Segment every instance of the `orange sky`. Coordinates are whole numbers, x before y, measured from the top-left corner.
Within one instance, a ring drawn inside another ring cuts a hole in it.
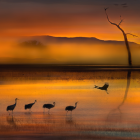
[[[138,6],[139,2],[137,1],[133,2],[133,4],[127,0],[128,7],[124,8],[120,5],[124,2],[117,2],[120,6],[114,6],[115,1],[109,2],[111,1],[102,2],[96,2],[91,4],[87,2],[87,4],[83,3],[83,4],[79,2],[78,5],[74,3],[70,4],[66,2],[60,3],[55,2],[50,4],[46,3],[27,2],[22,0],[24,2],[0,2],[0,10],[1,8],[0,15],[1,20],[0,27],[1,37],[6,36],[4,37],[11,36],[32,36],[41,35],[62,36],[73,37],[78,36],[91,37],[95,37],[106,40],[123,40],[121,33],[116,27],[112,27],[108,22],[105,15],[104,8],[109,6],[110,8],[108,11],[110,18],[113,22],[120,23],[120,14],[124,19],[124,23],[123,21],[122,26],[126,31],[140,36],[140,31],[139,29],[140,21],[138,12],[140,12]],[[134,38],[130,36],[128,40],[133,41],[140,43],[140,38]]]
[[[130,0],[122,0],[124,1],[118,0],[119,1],[113,0],[100,0],[97,2],[90,0],[84,1],[86,0],[76,1],[65,1],[60,0],[59,2],[55,0],[50,1],[48,0],[45,1],[43,0],[38,1],[34,0],[19,0],[21,1],[13,0],[6,0],[0,2],[0,36],[1,44],[5,47],[12,42],[20,37],[50,35],[50,36],[65,37],[95,37],[102,40],[119,40],[123,41],[123,36],[120,30],[116,27],[110,24],[107,20],[104,10],[105,7],[109,7],[108,12],[111,21],[116,23],[120,23],[120,14],[124,21],[121,25],[125,32],[134,34],[139,37],[135,37],[128,35],[128,40],[133,42],[140,43],[140,20],[139,15],[140,11],[139,6],[140,4],[138,0],[134,2]],[[19,52],[14,51],[14,47],[11,51],[9,46],[7,50],[2,48],[1,57],[13,57]],[[122,5],[124,2],[128,6],[124,8]],[[90,58],[86,58],[85,60],[89,61]],[[115,6],[116,2],[119,6]],[[14,40],[11,39],[14,37]],[[88,53],[85,55],[88,56]]]

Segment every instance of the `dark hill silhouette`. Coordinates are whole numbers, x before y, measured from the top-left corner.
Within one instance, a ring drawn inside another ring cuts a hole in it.
[[[15,56],[15,52],[11,58],[6,57],[0,60],[1,64],[5,59],[5,63],[24,64],[30,64],[28,63],[37,64],[84,64],[105,65],[127,65],[127,54],[124,41],[108,40],[101,40],[94,37],[63,37],[43,36],[34,36],[30,37],[24,37],[18,38],[14,44],[13,42],[13,48],[18,51],[22,52],[21,56],[18,52]],[[131,50],[132,50],[132,57],[134,64],[135,65],[139,65],[139,60],[140,45],[136,43],[132,42],[129,42]],[[122,61],[119,61],[121,57]]]
[[[110,40],[101,40],[94,37],[61,37],[45,36],[35,36],[31,38],[34,38],[34,40],[39,40],[37,41],[41,40],[45,41],[47,43],[85,43],[89,44],[87,43],[104,44],[108,44],[108,42],[111,46],[111,44],[116,45],[126,45],[123,43],[125,43],[124,41]],[[129,42],[133,47],[133,45],[140,46],[140,44],[138,44],[134,42]]]

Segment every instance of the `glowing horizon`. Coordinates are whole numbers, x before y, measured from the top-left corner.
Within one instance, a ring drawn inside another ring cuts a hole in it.
[[[115,44],[106,48],[98,44],[97,48],[93,46],[88,42],[80,45],[82,49],[78,49],[79,44],[74,42],[57,44],[50,44],[42,42],[42,40],[37,40],[47,46],[43,51],[35,49],[29,49],[17,48],[17,45],[21,38],[28,38],[47,35],[55,37],[94,37],[103,41],[109,40],[124,41],[123,33],[116,27],[110,24],[107,20],[105,13],[104,8],[109,7],[108,12],[109,17],[112,22],[119,23],[123,18],[124,20],[120,26],[127,33],[131,33],[139,37],[133,37],[132,35],[128,35],[128,42],[134,42],[140,45],[140,32],[139,28],[140,22],[138,13],[140,12],[139,7],[139,1],[133,2],[130,0],[127,1],[127,6],[123,8],[122,4],[126,1],[106,0],[107,1],[100,0],[97,2],[91,0],[85,1],[60,1],[52,0],[51,2],[48,0],[45,1],[43,0],[38,1],[34,0],[23,0],[19,1],[15,0],[6,0],[0,2],[0,6],[1,10],[0,14],[1,24],[0,29],[1,35],[0,33],[1,53],[1,63],[48,63],[61,63],[59,64],[78,63],[109,64],[127,64],[127,54],[124,46],[121,52],[116,48],[115,53],[112,48]],[[134,65],[138,64],[139,66],[140,62],[138,62],[140,49],[137,47],[131,47],[133,55]],[[115,7],[114,3],[119,4]]]
[[[122,7],[119,1],[120,6],[114,6],[115,0],[112,2],[108,1],[104,2],[101,0],[98,2],[93,2],[89,1],[82,3],[76,3],[74,2],[70,3],[68,2],[58,3],[55,1],[51,3],[45,2],[45,4],[43,0],[37,3],[32,0],[32,3],[22,0],[21,4],[19,1],[14,2],[6,0],[6,2],[2,1],[0,4],[1,11],[0,15],[1,19],[1,32],[0,37],[7,37],[30,36],[38,36],[47,35],[59,37],[76,37],[80,36],[85,37],[95,37],[99,39],[108,40],[123,40],[122,34],[117,28],[112,26],[107,20],[104,10],[104,8],[109,6],[108,14],[112,22],[119,23],[121,19],[119,18],[121,14],[122,19],[126,19],[122,22],[121,26],[124,30],[127,34],[127,32],[140,36],[139,26],[140,22],[139,18],[137,13],[139,9],[138,6],[139,2],[132,3],[131,1],[127,1],[128,7],[124,8]],[[140,44],[140,39],[130,36],[128,36],[129,41],[132,41]],[[32,10],[29,8],[32,7]],[[7,8],[9,8],[8,10],[7,12]]]

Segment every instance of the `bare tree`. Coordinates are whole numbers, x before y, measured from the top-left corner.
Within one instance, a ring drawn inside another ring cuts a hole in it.
[[[133,66],[132,65],[131,53],[130,49],[127,37],[127,34],[131,35],[135,37],[137,37],[137,36],[130,33],[125,33],[124,31],[120,26],[123,21],[123,19],[121,19],[122,20],[118,23],[120,24],[118,24],[111,22],[108,16],[107,11],[108,8],[105,8],[105,12],[107,17],[107,19],[109,22],[110,23],[113,25],[117,26],[120,31],[121,29],[122,34],[123,33],[125,44],[127,49],[128,55],[128,60],[129,66]],[[119,17],[121,18],[121,16]]]

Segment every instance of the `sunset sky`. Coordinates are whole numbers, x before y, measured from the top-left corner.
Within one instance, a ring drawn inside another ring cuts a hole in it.
[[[121,19],[125,19],[124,20],[121,25],[125,32],[134,34],[139,37],[134,37],[128,34],[128,40],[136,43],[140,44],[140,19],[139,15],[140,11],[140,1],[138,0],[132,1],[134,0],[100,0],[96,1],[92,0],[0,0],[0,31],[1,53],[1,63],[13,63],[13,59],[11,62],[6,58],[12,58],[19,59],[14,55],[18,53],[17,50],[14,51],[15,48],[12,48],[13,44],[19,41],[21,38],[31,36],[45,36],[47,35],[57,37],[95,37],[102,40],[114,40],[123,41],[123,36],[120,30],[119,30],[108,22],[103,8],[109,7],[108,11],[107,11],[111,21],[117,23],[119,23]],[[42,58],[41,53],[37,57],[41,60],[37,62],[40,63]],[[89,58],[86,57],[85,62],[89,62]],[[26,54],[23,58],[29,59]],[[91,62],[96,58],[90,58]],[[49,53],[51,55],[51,59],[56,59]],[[79,62],[84,60],[78,59]],[[126,4],[125,7],[121,4]],[[127,63],[124,59],[124,64]],[[21,61],[17,63],[22,63]],[[88,53],[85,55],[88,56]],[[83,53],[85,52],[83,49]],[[35,58],[29,57],[33,59]]]

